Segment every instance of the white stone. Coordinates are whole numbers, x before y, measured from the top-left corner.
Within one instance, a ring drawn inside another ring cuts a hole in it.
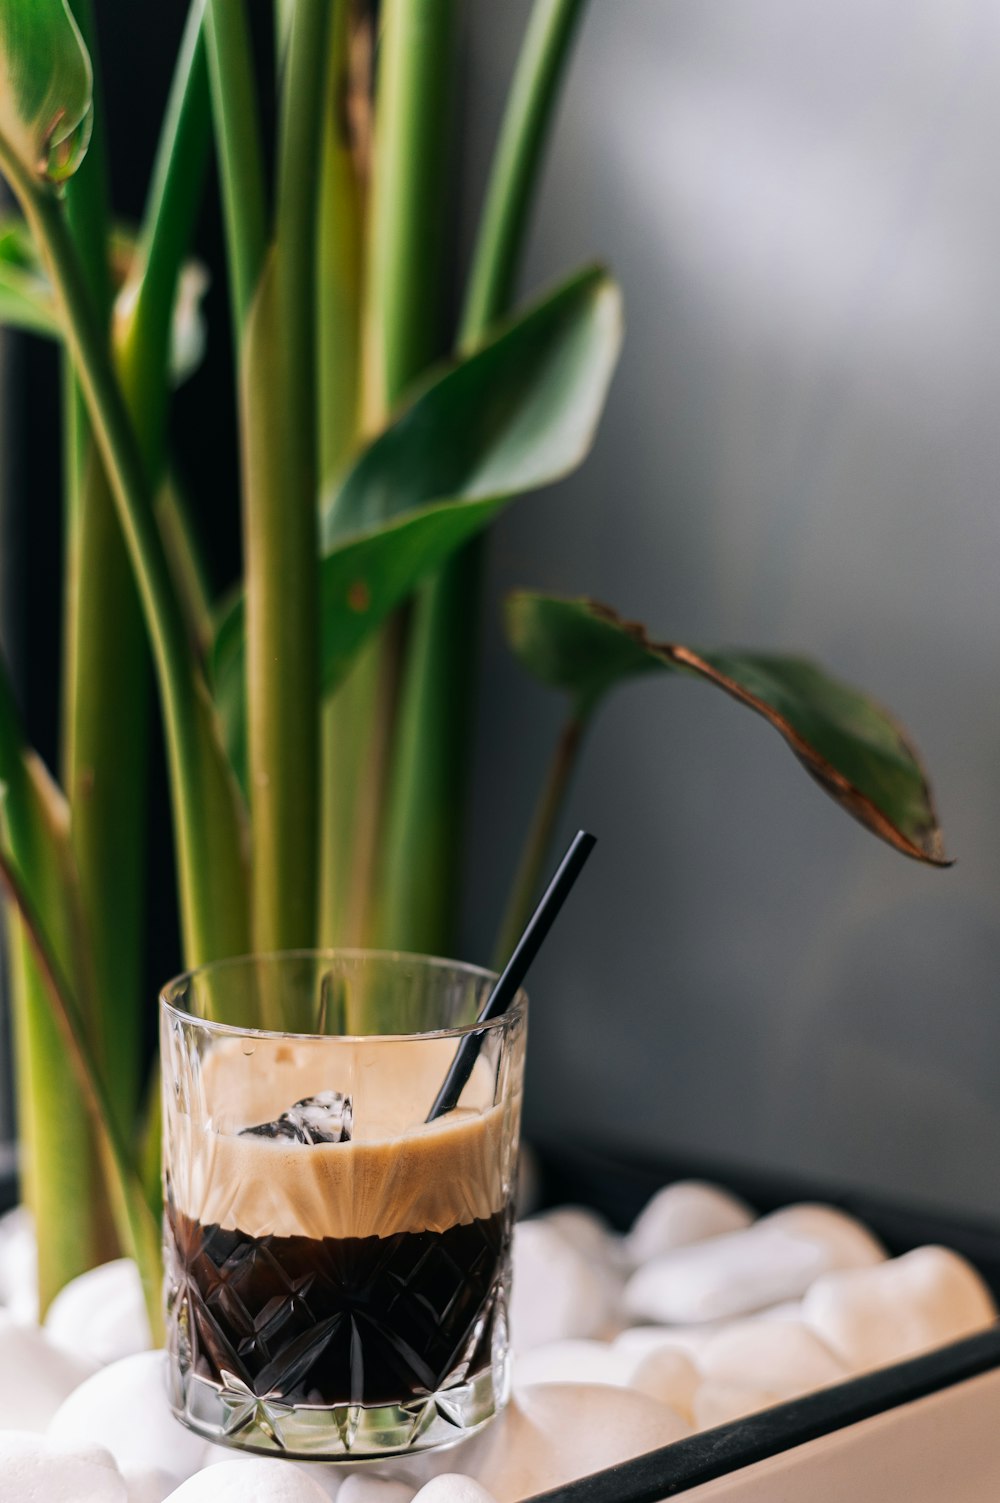
[[[519,1390],[501,1417],[485,1432],[475,1469],[477,1479],[499,1503],[512,1503],[690,1435],[690,1427],[670,1410],[646,1396],[624,1388],[580,1384],[544,1385]]]
[[[398,1479],[377,1476],[367,1472],[356,1472],[346,1477],[337,1492],[337,1503],[411,1503],[415,1490],[411,1485]]]
[[[696,1390],[693,1400],[693,1411],[695,1427],[700,1431],[714,1428],[771,1407],[774,1401],[770,1396],[756,1389],[739,1387],[711,1382],[704,1382]]]
[[[705,1377],[724,1386],[764,1391],[777,1403],[845,1380],[850,1374],[848,1367],[836,1357],[814,1331],[800,1321],[751,1319],[735,1323],[716,1335],[705,1347],[699,1357],[699,1367]]]
[[[627,1386],[636,1362],[626,1353],[603,1342],[592,1340],[565,1340],[534,1348],[515,1357],[513,1368],[513,1381],[516,1388],[542,1383],[593,1383]]]
[[[152,1341],[138,1268],[132,1259],[121,1258],[97,1267],[75,1278],[58,1293],[45,1316],[44,1327],[50,1342],[71,1353],[86,1352],[97,1364],[107,1364],[151,1348]]]
[[[513,1278],[510,1319],[511,1339],[514,1350],[522,1352],[560,1339],[595,1337],[612,1322],[617,1301],[617,1287],[559,1233],[540,1220],[521,1222],[515,1228],[513,1242]]]
[[[128,1503],[162,1503],[175,1486],[175,1481],[166,1473],[159,1469],[148,1469],[126,1468],[122,1473],[126,1484]]]
[[[790,1300],[763,1309],[751,1318],[766,1321],[785,1321],[802,1322],[802,1300]]]
[[[426,1484],[415,1497],[412,1503],[497,1503],[496,1499],[479,1483],[471,1477],[457,1473],[446,1473],[436,1477]]]
[[[302,1468],[288,1461],[275,1459],[254,1458],[248,1461],[232,1461],[221,1463],[195,1474],[169,1495],[165,1503],[251,1503],[323,1503],[328,1503],[327,1494]]]
[[[51,1347],[38,1327],[16,1324],[8,1312],[0,1312],[0,1430],[44,1431],[61,1404],[94,1370],[93,1366]]]
[[[874,1264],[885,1256],[879,1244],[860,1224],[837,1210],[816,1206],[798,1206],[764,1218],[746,1230],[715,1237],[705,1242],[667,1252],[638,1269],[625,1288],[624,1307],[633,1318],[671,1323],[701,1323],[743,1316],[802,1295],[818,1277],[835,1270]]]
[[[637,1266],[674,1249],[745,1229],[754,1221],[753,1213],[745,1202],[716,1186],[698,1181],[678,1181],[657,1192],[639,1215],[625,1240],[625,1250],[630,1264]]]
[[[858,1370],[869,1370],[927,1351],[991,1325],[996,1318],[996,1307],[985,1284],[968,1262],[955,1253],[940,1247],[923,1247],[874,1267],[831,1274],[817,1281],[803,1299],[803,1318],[845,1363]]]
[[[594,1265],[605,1270],[621,1269],[624,1261],[623,1239],[616,1234],[604,1219],[591,1210],[580,1206],[565,1206],[544,1213],[538,1219],[556,1231]]]
[[[37,1249],[32,1216],[27,1207],[20,1206],[0,1217],[0,1303],[17,1323],[37,1324],[39,1308],[37,1266]]]
[[[635,1362],[652,1352],[666,1349],[682,1353],[696,1362],[700,1353],[719,1331],[726,1328],[726,1322],[714,1322],[703,1325],[675,1326],[665,1325],[653,1325],[629,1327],[617,1334],[612,1343],[613,1348],[628,1353]]]
[[[43,1436],[34,1433],[10,1431],[0,1434],[0,1503],[128,1503],[126,1485],[111,1459],[100,1454],[98,1448],[85,1447],[75,1454],[71,1449],[51,1446]]]
[[[643,1355],[634,1366],[630,1375],[628,1387],[666,1405],[688,1422],[693,1423],[693,1399],[700,1382],[699,1372],[689,1357],[679,1350],[663,1347]]]
[[[157,1468],[166,1472],[176,1483],[185,1479],[200,1466],[206,1442],[177,1421],[169,1408],[165,1384],[165,1353],[159,1351],[136,1354],[101,1369],[67,1397],[52,1419],[49,1432],[54,1439],[65,1443],[96,1442],[109,1448],[121,1468]]]

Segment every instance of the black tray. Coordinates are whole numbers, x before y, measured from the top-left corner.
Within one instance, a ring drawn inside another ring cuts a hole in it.
[[[526,1503],[656,1503],[856,1423],[1000,1367],[1000,1323],[986,1331],[933,1352],[696,1435],[534,1497]],[[879,1236],[893,1255],[927,1244],[943,1244],[966,1256],[978,1269],[996,1296],[1000,1296],[1000,1227],[886,1202],[875,1196],[712,1162],[650,1157],[625,1151],[611,1154],[537,1144],[542,1205],[584,1204],[602,1213],[616,1228],[625,1229],[656,1189],[678,1178],[706,1179],[735,1191],[761,1213],[801,1200],[822,1201],[854,1214]]]

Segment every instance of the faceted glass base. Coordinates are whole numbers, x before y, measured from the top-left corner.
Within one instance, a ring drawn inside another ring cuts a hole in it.
[[[258,1453],[304,1460],[358,1460],[416,1452],[455,1444],[481,1430],[504,1406],[509,1395],[509,1363],[505,1357],[475,1376],[404,1404],[378,1407],[288,1405],[277,1399],[257,1396],[233,1376],[224,1386],[179,1370],[172,1362],[169,1367],[170,1401],[175,1414],[185,1425],[215,1443]]]

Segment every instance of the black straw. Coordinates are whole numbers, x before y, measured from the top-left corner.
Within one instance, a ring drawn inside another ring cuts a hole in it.
[[[594,836],[582,830],[577,833],[525,928],[507,964],[477,1018],[477,1023],[482,1024],[504,1013],[518,992],[530,967],[596,843]],[[454,1109],[469,1078],[482,1046],[484,1034],[476,1032],[466,1034],[458,1048],[451,1066],[427,1118],[428,1123]]]

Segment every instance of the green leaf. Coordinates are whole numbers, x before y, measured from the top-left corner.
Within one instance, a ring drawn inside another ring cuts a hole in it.
[[[92,72],[90,58],[65,0],[6,0],[0,8],[0,135],[27,175],[61,182],[73,174],[86,152],[92,124]]]
[[[361,456],[326,509],[322,531],[329,547],[320,565],[321,684],[327,695],[336,688],[371,632],[463,543],[487,526],[516,494],[554,482],[580,463],[590,447],[620,347],[621,317],[619,289],[605,271],[599,269],[582,272],[503,331],[494,340],[431,383],[415,401]],[[235,598],[220,622],[213,657],[213,682],[229,755],[245,786],[244,609],[242,596]]]
[[[612,609],[587,599],[562,599],[521,591],[507,603],[507,638],[523,666],[537,678],[572,695],[576,718],[587,718],[607,691],[626,678],[653,671],[665,671],[703,678],[765,718],[783,737],[803,765],[837,803],[871,831],[908,856],[936,866],[947,866],[929,786],[919,760],[904,733],[878,704],[804,658],[741,651],[696,649],[679,644],[652,641],[643,626],[623,620]]]
[[[507,498],[555,482],[579,464],[591,445],[621,343],[621,300],[616,284],[603,268],[592,268],[574,276],[558,290],[512,322],[475,353],[434,379],[361,456],[323,510],[323,540],[327,547],[384,523],[401,513],[433,501]]]

